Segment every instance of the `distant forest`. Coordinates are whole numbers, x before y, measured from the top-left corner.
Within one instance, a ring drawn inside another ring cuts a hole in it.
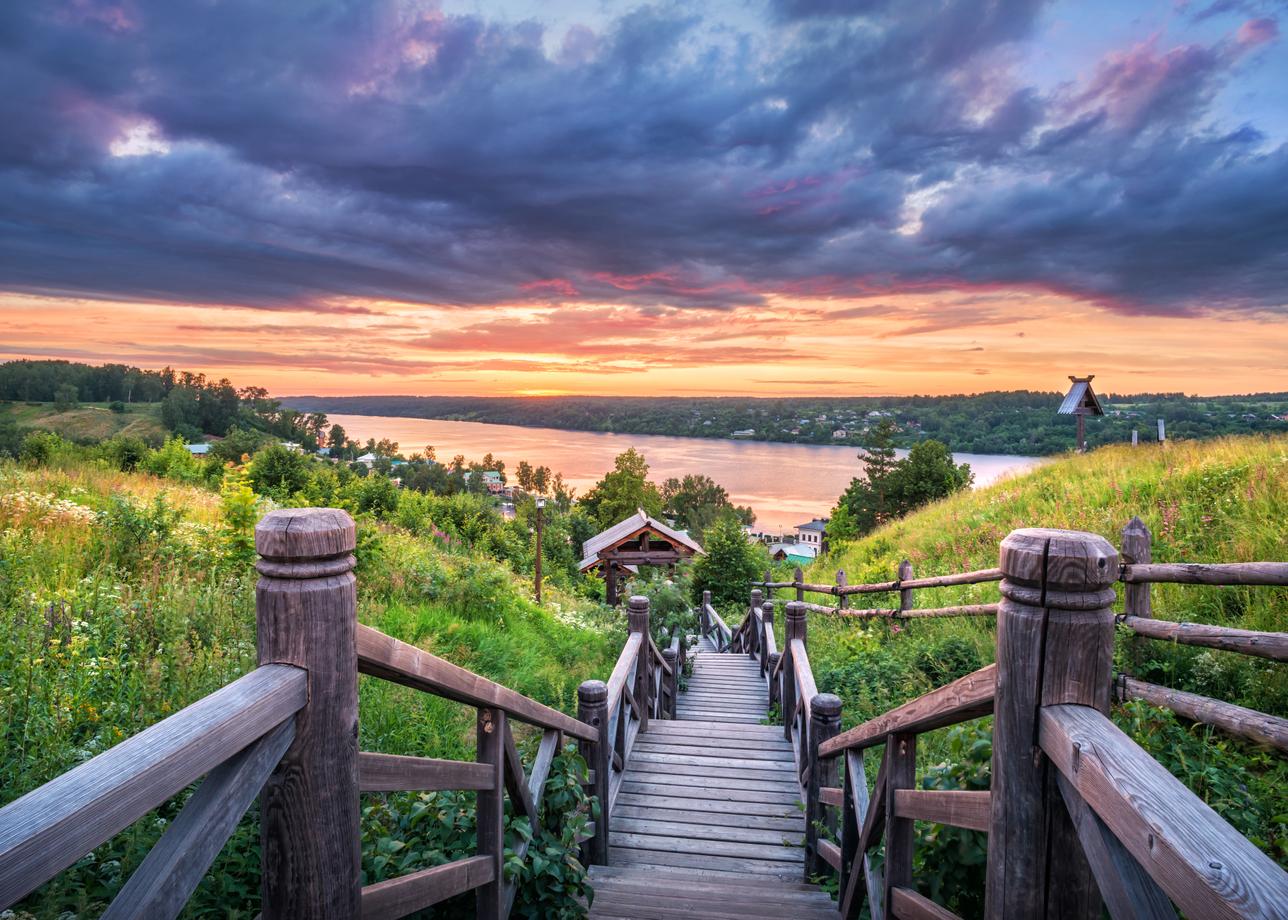
[[[895,422],[895,444],[903,448],[933,437],[959,452],[1048,456],[1074,447],[1076,419],[1056,414],[1064,393],[1016,391],[948,396],[797,398],[351,396],[347,397],[294,396],[281,398],[283,405],[304,411],[454,420],[585,431],[718,438],[738,437],[769,442],[861,445],[883,417]],[[1157,438],[1156,419],[1165,418],[1168,439],[1197,439],[1229,434],[1288,431],[1288,392],[1241,396],[1191,397],[1179,394],[1101,395],[1107,416],[1088,420],[1087,439],[1091,446],[1130,440],[1133,428],[1146,443]]]

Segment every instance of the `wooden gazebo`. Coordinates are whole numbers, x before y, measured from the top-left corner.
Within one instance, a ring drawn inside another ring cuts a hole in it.
[[[603,531],[586,541],[583,546],[584,557],[578,569],[583,572],[597,569],[606,580],[606,600],[612,606],[619,602],[621,580],[627,572],[637,572],[639,566],[667,566],[672,569],[678,562],[704,552],[701,546],[685,533],[671,528],[651,517],[641,509],[636,514]]]
[[[1104,416],[1105,412],[1091,385],[1094,375],[1079,377],[1069,375],[1072,386],[1059,409],[1057,414],[1077,416],[1077,450],[1082,451],[1085,447],[1085,419],[1088,415],[1097,416]]]

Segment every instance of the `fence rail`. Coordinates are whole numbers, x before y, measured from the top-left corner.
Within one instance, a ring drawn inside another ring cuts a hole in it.
[[[857,917],[866,901],[872,918],[955,916],[913,890],[913,821],[927,821],[989,833],[986,917],[1099,916],[1103,905],[1114,919],[1191,916],[1275,918],[1288,902],[1288,875],[1107,720],[1110,699],[1142,699],[1248,740],[1288,751],[1288,719],[1111,673],[1115,624],[1139,638],[1213,648],[1281,661],[1288,660],[1288,635],[1152,619],[1151,583],[1288,586],[1287,563],[1157,564],[1150,562],[1150,535],[1136,518],[1123,531],[1123,554],[1096,535],[1041,529],[1016,530],[1001,543],[999,568],[913,580],[905,563],[895,581],[850,587],[841,571],[834,586],[805,582],[799,570],[793,582],[755,581],[746,617],[730,634],[729,651],[756,656],[795,752],[809,827],[835,833],[839,845],[817,831],[806,836],[806,876],[837,872],[841,917]],[[841,733],[839,699],[816,692],[808,661],[805,618],[809,611],[854,618],[995,614],[998,626],[997,662]],[[994,713],[992,790],[931,791],[914,789],[917,735]],[[1000,603],[915,611],[908,598],[914,589],[1000,581]],[[781,655],[774,641],[774,604],[760,588],[795,588],[798,600],[786,603],[786,638]],[[899,609],[846,610],[846,596],[898,591]],[[884,748],[872,794],[865,775],[863,750]],[[842,598],[838,607],[807,603],[802,597],[812,591]],[[1125,613],[1113,615],[1117,581],[1125,583]],[[886,852],[879,868],[871,856],[884,839]]]

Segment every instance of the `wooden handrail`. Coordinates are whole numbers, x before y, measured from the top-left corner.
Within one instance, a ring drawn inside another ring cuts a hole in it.
[[[1114,683],[1120,699],[1139,699],[1169,710],[1190,720],[1214,726],[1232,735],[1258,743],[1271,745],[1288,754],[1288,720],[1244,707],[1195,694],[1168,688],[1121,675]]]
[[[799,639],[792,639],[791,644],[791,657],[797,689],[797,700],[804,713],[804,719],[807,724],[811,715],[812,699],[819,694],[811,669],[805,642]]]
[[[1184,622],[1175,622],[1132,616],[1126,616],[1119,619],[1121,625],[1144,637],[1235,652],[1282,661],[1288,661],[1288,633],[1276,632],[1264,632]]]
[[[456,761],[368,752],[361,752],[358,759],[359,773],[359,788],[361,792],[468,790],[489,789],[491,782],[491,771],[487,765],[471,761]]]
[[[717,627],[728,639],[732,640],[732,632],[720,615],[712,605],[707,605],[706,610],[708,615],[714,622]]]
[[[307,703],[307,675],[303,670],[287,665],[265,665],[56,778],[0,809],[0,907],[12,904],[153,809],[291,717]]]
[[[489,856],[480,855],[461,859],[363,887],[361,891],[361,908],[363,920],[370,918],[382,920],[402,917],[451,897],[493,882],[496,878],[494,863]]]
[[[592,729],[576,719],[497,683],[365,625],[358,624],[356,632],[359,672],[478,707],[497,707],[516,719],[541,727],[557,729],[575,738],[593,740],[595,735]]]
[[[861,749],[883,743],[886,736],[897,732],[917,734],[987,715],[992,712],[996,681],[997,665],[991,664],[838,735],[820,746],[819,757],[833,758],[848,749]]]
[[[608,693],[607,708],[610,713],[614,712],[620,702],[623,691],[638,661],[639,648],[642,641],[642,634],[632,633],[628,637],[621,653],[607,682]]]
[[[1168,583],[1225,586],[1288,586],[1288,563],[1278,562],[1244,562],[1240,563],[1151,563],[1123,564],[1120,569],[1120,580],[1127,583]]]
[[[1166,894],[1190,917],[1276,917],[1288,902],[1288,874],[1216,813],[1165,768],[1132,741],[1108,717],[1087,706],[1065,704],[1042,707],[1039,738],[1042,749],[1072,787]]]

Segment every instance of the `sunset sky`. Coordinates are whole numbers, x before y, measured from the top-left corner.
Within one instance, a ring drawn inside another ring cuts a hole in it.
[[[1224,393],[1288,389],[1288,1],[1282,0],[1078,0],[738,0],[697,4],[503,0],[10,0],[0,13],[0,355],[179,367],[266,386],[276,393],[512,393],[854,395],[1060,388],[1067,373],[1095,373],[1104,391]]]

